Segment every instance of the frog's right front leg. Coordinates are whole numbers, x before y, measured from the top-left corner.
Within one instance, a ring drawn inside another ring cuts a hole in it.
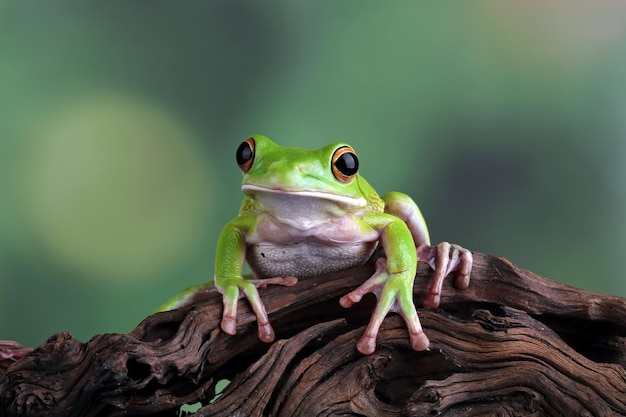
[[[233,336],[236,332],[236,320],[238,299],[245,296],[248,300],[257,318],[258,330],[258,337],[264,342],[272,342],[275,336],[274,331],[269,321],[265,307],[259,295],[257,288],[273,284],[288,286],[296,285],[297,279],[293,277],[276,277],[264,279],[247,279],[242,276],[242,268],[245,257],[246,247],[246,237],[256,224],[256,216],[241,216],[228,223],[221,232],[217,247],[216,264],[215,287],[222,293],[224,309],[221,323],[221,327],[224,332]]]

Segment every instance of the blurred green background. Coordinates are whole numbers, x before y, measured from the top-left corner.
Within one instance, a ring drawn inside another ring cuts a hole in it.
[[[449,240],[478,251],[505,256],[517,264],[552,279],[591,290],[626,296],[626,168],[626,3],[619,1],[500,1],[470,2],[356,1],[230,2],[0,2],[0,337],[37,346],[53,333],[67,329],[83,340],[103,332],[127,332],[178,290],[212,278],[215,244],[220,228],[236,213],[242,197],[239,188],[241,175],[233,156],[239,142],[255,132],[265,134],[284,146],[321,147],[332,141],[347,141],[359,152],[362,174],[382,193],[396,189],[412,195],[424,212],[434,241]]]

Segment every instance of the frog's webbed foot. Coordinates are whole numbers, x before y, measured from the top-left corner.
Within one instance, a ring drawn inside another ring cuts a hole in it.
[[[427,261],[434,271],[431,284],[424,301],[424,307],[439,307],[442,286],[445,278],[449,273],[456,271],[454,282],[454,286],[458,289],[466,289],[469,285],[470,277],[473,261],[472,253],[468,250],[458,245],[443,242],[436,246],[422,245],[418,247],[418,259]]]
[[[339,301],[342,307],[347,308],[360,301],[365,294],[372,293],[377,297],[378,301],[369,323],[363,335],[357,343],[357,349],[363,354],[370,354],[375,351],[377,334],[384,319],[389,312],[394,312],[400,314],[406,322],[410,337],[411,345],[414,350],[419,351],[427,349],[429,345],[429,341],[423,331],[413,302],[412,279],[407,280],[401,273],[391,274],[386,271],[387,258],[379,258],[376,262],[376,272],[360,286],[343,297]]]
[[[224,332],[231,335],[236,334],[236,327],[237,305],[239,299],[245,296],[248,300],[257,318],[258,334],[260,340],[268,343],[273,341],[275,337],[274,331],[271,325],[264,305],[259,295],[257,288],[264,288],[269,285],[275,285],[292,286],[297,283],[297,278],[293,277],[276,277],[264,279],[246,279],[239,277],[233,278],[221,278],[221,285],[218,285],[216,280],[216,287],[223,295],[223,314],[221,323],[221,327]]]

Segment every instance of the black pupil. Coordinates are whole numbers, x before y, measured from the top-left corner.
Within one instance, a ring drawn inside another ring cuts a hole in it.
[[[241,143],[241,144],[237,150],[236,155],[237,163],[241,166],[252,159],[252,150],[250,146],[247,142],[246,142]]]
[[[345,152],[337,159],[335,164],[338,170],[343,174],[347,176],[351,176],[357,173],[358,169],[358,160],[355,154],[349,152]]]

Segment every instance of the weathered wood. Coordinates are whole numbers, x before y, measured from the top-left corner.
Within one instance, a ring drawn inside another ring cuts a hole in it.
[[[504,259],[476,254],[470,287],[462,292],[445,284],[440,309],[419,309],[420,319],[431,342],[430,351],[414,352],[410,348],[404,323],[398,316],[387,317],[379,335],[377,351],[369,356],[360,355],[354,347],[368,320],[375,301],[371,296],[349,310],[340,308],[338,298],[370,276],[372,264],[335,274],[301,281],[295,287],[272,287],[260,290],[277,333],[277,341],[269,345],[258,341],[254,317],[246,303],[240,303],[237,336],[229,336],[220,331],[221,297],[213,288],[200,295],[190,307],[150,316],[128,335],[102,334],[83,344],[66,332],[57,334],[25,357],[0,370],[0,416],[176,416],[181,404],[200,402],[204,405],[193,416],[398,416],[442,415],[447,416],[495,415],[568,416],[626,416],[626,299],[593,293],[559,284],[518,268]],[[414,296],[419,306],[424,296],[431,271],[420,263]],[[232,381],[221,396],[212,403],[216,381],[226,379]]]

